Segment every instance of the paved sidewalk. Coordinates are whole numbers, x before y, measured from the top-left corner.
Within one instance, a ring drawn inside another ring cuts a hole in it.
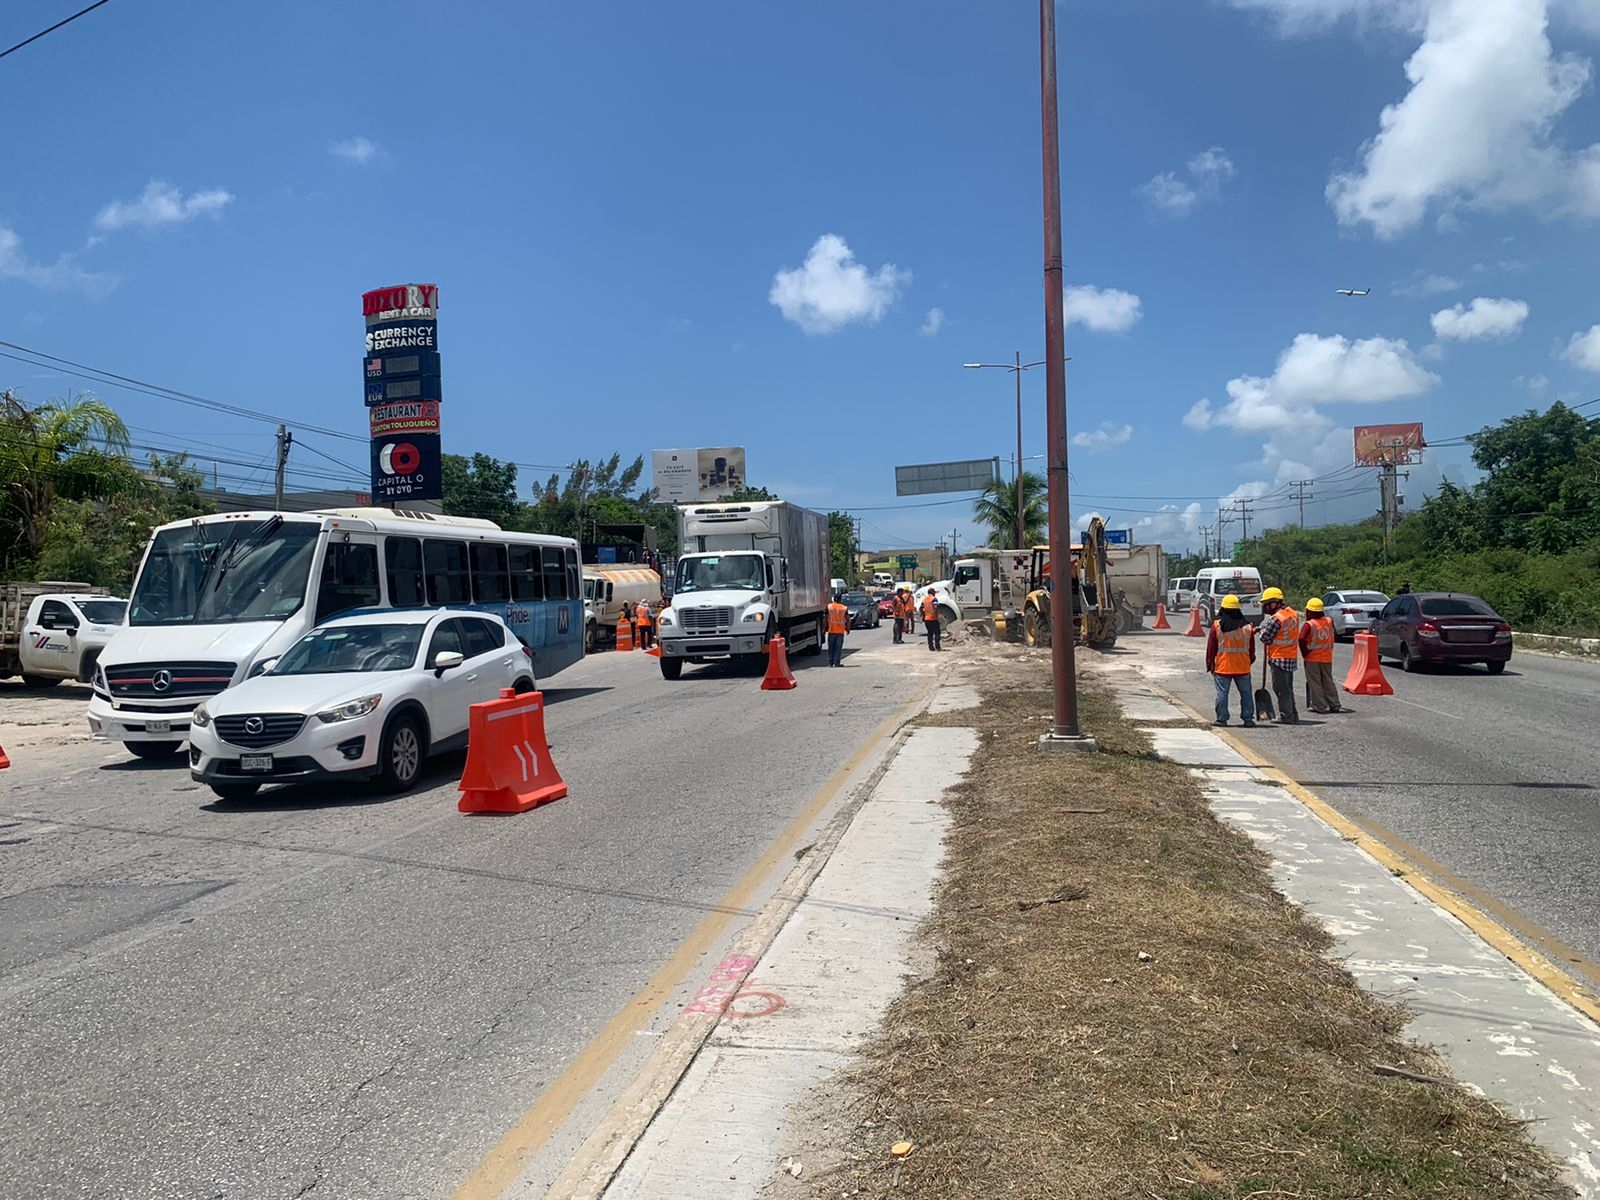
[[[778,1169],[791,1106],[807,1088],[838,1073],[871,1033],[915,966],[912,936],[930,910],[948,816],[941,802],[944,789],[959,780],[978,744],[975,731],[965,728],[922,728],[911,733],[794,913],[759,961],[725,964],[730,976],[751,972],[733,1001],[709,1000],[727,1011],[670,1098],[603,1195],[609,1200],[672,1200],[713,1193],[723,1200],[753,1200]],[[963,707],[977,696],[946,688],[940,711]]]
[[[1582,1196],[1600,1197],[1600,1028],[1314,813],[1265,768],[1254,766],[1210,729],[1146,729],[1162,756],[1191,766],[1206,787],[1218,817],[1246,833],[1272,856],[1274,880],[1281,891],[1323,922],[1336,941],[1342,964],[1363,987],[1415,1013],[1407,1035],[1440,1051],[1456,1078],[1530,1124],[1529,1134],[1568,1167],[1570,1181]],[[1144,721],[1183,720],[1190,714],[1157,697],[1135,665],[1100,666],[1099,671]]]

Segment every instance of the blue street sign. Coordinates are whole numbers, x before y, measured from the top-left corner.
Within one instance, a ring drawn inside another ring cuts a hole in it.
[[[1106,529],[1103,536],[1105,544],[1109,546],[1132,546],[1132,529],[1120,529],[1116,530]]]

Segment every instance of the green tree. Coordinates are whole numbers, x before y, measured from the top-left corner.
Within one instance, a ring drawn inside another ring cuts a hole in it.
[[[1023,471],[1014,482],[992,481],[974,503],[973,522],[985,529],[995,548],[1011,548],[1017,536],[1017,514],[1020,506],[1023,517],[1023,548],[1041,543],[1045,537],[1048,498],[1046,480],[1036,473]]]
[[[721,498],[725,502],[778,501],[782,498],[763,487],[756,487],[747,485]]]
[[[827,514],[829,542],[829,554],[832,576],[844,579],[849,586],[858,574],[854,560],[855,538],[853,521],[846,512],[832,511]]]
[[[1506,545],[1548,553],[1562,553],[1600,535],[1600,487],[1583,464],[1592,463],[1593,448],[1600,439],[1600,418],[1587,419],[1559,401],[1543,414],[1531,410],[1468,436],[1474,462],[1487,475],[1476,490],[1483,507],[1483,517],[1490,544]]]
[[[87,391],[67,400],[55,399],[30,409],[14,391],[0,392],[0,564],[10,573],[18,573],[38,560],[53,506],[60,500],[104,499],[131,485],[135,477],[126,459],[129,442],[127,427],[113,409]]]
[[[522,517],[525,506],[517,497],[517,467],[513,463],[500,461],[486,454],[474,453],[470,459],[459,455],[443,455],[441,477],[444,511],[452,515],[488,519],[507,528],[514,528]]]

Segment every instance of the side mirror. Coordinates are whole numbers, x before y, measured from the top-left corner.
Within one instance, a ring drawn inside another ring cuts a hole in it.
[[[435,656],[433,667],[438,678],[446,671],[461,666],[464,661],[464,655],[458,652],[442,651]]]
[[[79,633],[79,629],[76,625],[65,627],[63,631],[68,637],[74,637]]]

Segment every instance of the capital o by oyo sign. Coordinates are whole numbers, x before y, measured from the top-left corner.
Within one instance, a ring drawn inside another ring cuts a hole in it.
[[[442,500],[440,419],[441,382],[437,335],[438,286],[434,284],[402,284],[363,292],[362,304],[366,330],[363,364],[363,391],[371,434],[371,490],[375,503]]]

